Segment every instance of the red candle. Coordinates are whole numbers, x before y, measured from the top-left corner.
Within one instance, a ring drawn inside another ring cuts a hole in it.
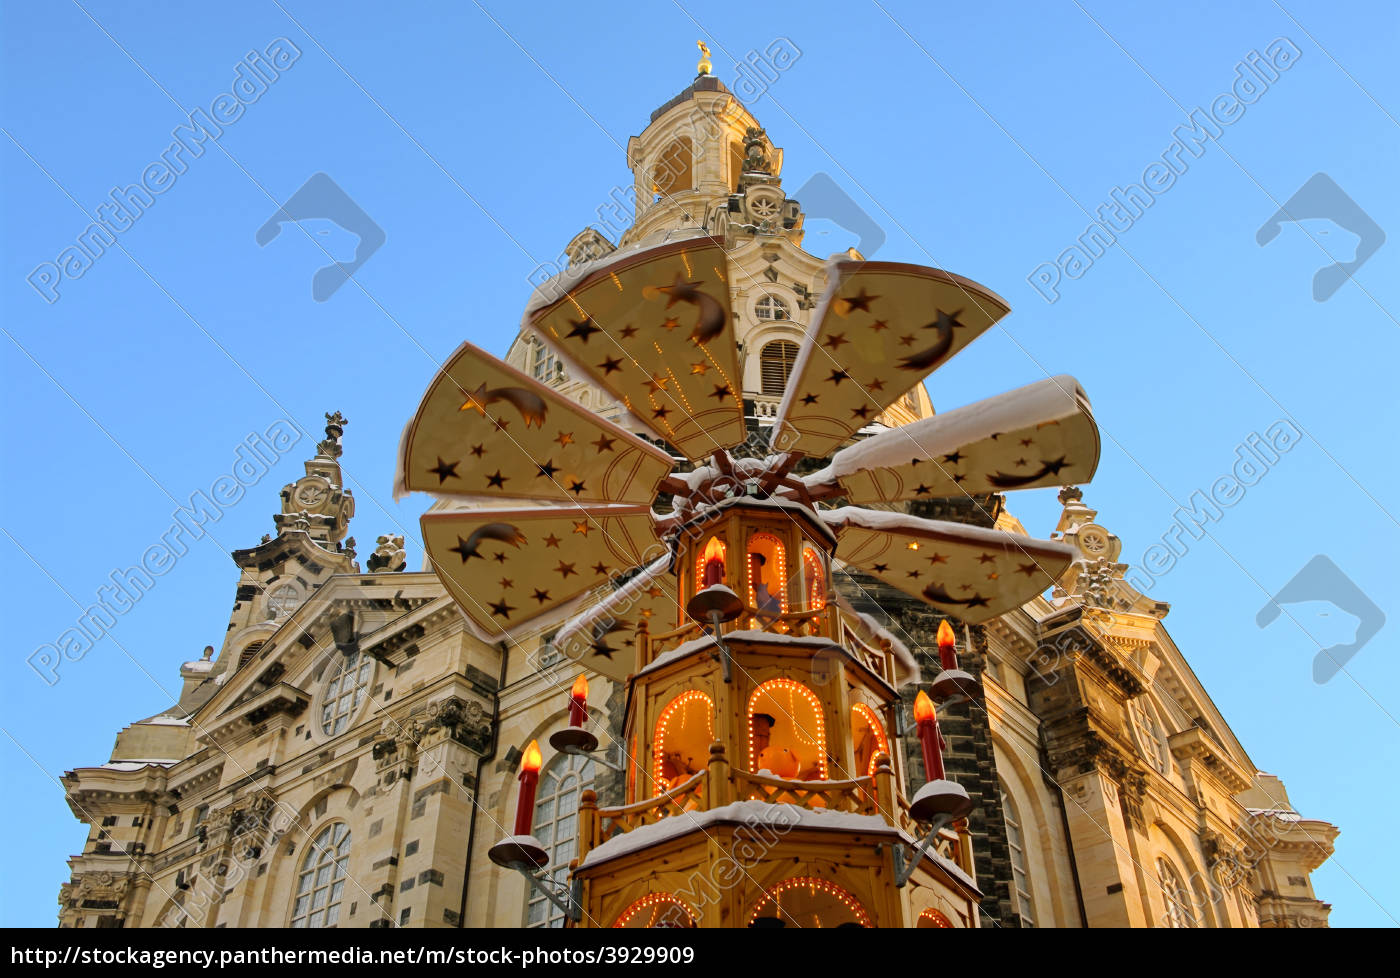
[[[932,781],[945,779],[945,771],[942,755],[943,739],[939,728],[934,704],[925,692],[920,691],[915,701],[914,712],[917,733],[920,740],[927,780]]]
[[[524,752],[519,779],[521,785],[518,801],[514,833],[518,836],[531,835],[536,791],[539,774],[542,764],[542,757],[537,741],[532,740]]]
[[[955,646],[955,633],[946,618],[940,624],[937,634],[938,649],[941,666],[943,670],[952,670],[958,668]]]
[[[569,708],[569,726],[574,727],[582,727],[587,720],[587,705],[588,685],[584,674],[580,674],[571,688]]]

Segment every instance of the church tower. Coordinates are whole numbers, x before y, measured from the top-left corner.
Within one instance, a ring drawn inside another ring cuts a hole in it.
[[[355,508],[354,496],[345,488],[339,460],[343,451],[341,442],[348,420],[338,412],[326,414],[325,438],[318,442],[315,456],[304,462],[305,475],[280,489],[280,511],[272,516],[276,534],[265,535],[257,546],[233,551],[232,558],[241,571],[228,631],[210,674],[211,678],[243,668],[255,660],[275,631],[332,575],[358,573],[354,538],[345,539]]]
[[[826,257],[804,251],[802,203],[788,196],[783,184],[783,150],[773,145],[761,124],[740,99],[712,74],[706,57],[692,83],[651,113],[647,127],[628,140],[626,162],[632,176],[630,225],[613,242],[594,224],[580,231],[564,249],[569,263],[565,276],[586,274],[591,264],[604,263],[619,249],[659,245],[703,234],[723,242],[726,251],[728,301],[741,356],[740,369],[745,412],[753,428],[772,424],[819,298],[826,288]],[[523,333],[506,356],[507,361],[612,420],[617,420],[616,407],[546,347]],[[933,414],[933,407],[922,384],[918,384],[871,421],[891,428]],[[599,224],[607,231],[615,221],[601,210]],[[840,257],[861,258],[854,248]],[[550,282],[540,289],[547,294],[558,284]]]

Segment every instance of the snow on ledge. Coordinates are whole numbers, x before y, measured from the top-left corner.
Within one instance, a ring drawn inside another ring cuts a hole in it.
[[[838,642],[822,636],[795,636],[776,632],[749,630],[739,630],[723,634],[725,642],[738,641],[762,642],[774,644],[807,646],[815,651],[840,647]],[[659,655],[650,663],[637,672],[638,676],[651,672],[702,649],[716,647],[713,636],[706,634],[697,638],[689,640]]]
[[[176,759],[148,759],[146,760],[118,761],[110,761],[99,766],[100,769],[120,771],[134,771],[149,766],[167,767],[180,762]]]
[[[830,809],[811,809],[789,804],[778,804],[762,801],[740,801],[706,811],[684,811],[611,838],[592,849],[582,861],[580,868],[588,868],[665,842],[694,830],[704,831],[715,825],[739,823],[777,827],[784,833],[794,828],[814,829],[893,836],[912,849],[918,843],[902,830],[889,824],[882,816],[834,811]],[[982,894],[976,882],[953,861],[930,851],[927,855],[942,869],[976,894]]]
[[[706,811],[685,811],[613,837],[591,850],[581,865],[588,867],[662,843],[685,833],[727,823],[742,823],[783,827],[788,830],[799,827],[851,832],[862,832],[906,836],[880,816],[834,811],[830,809],[810,809],[788,804],[777,804],[761,801],[740,801]]]

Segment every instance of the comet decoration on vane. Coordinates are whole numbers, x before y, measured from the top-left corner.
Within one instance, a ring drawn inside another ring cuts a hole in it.
[[[486,408],[499,402],[504,402],[511,405],[518,411],[526,426],[543,427],[548,411],[545,399],[533,391],[519,387],[501,387],[488,390],[484,382],[474,390],[469,392],[459,410],[464,411],[473,410],[482,416],[486,416]]]
[[[975,282],[937,269],[893,263],[840,260],[832,265],[770,430],[768,458],[731,460],[729,450],[747,441],[740,351],[730,310],[731,265],[720,240],[699,236],[655,246],[626,248],[563,275],[528,305],[522,328],[555,353],[573,380],[589,383],[620,407],[621,425],[466,343],[439,369],[401,440],[396,490],[430,492],[438,501],[421,520],[428,561],[477,633],[491,641],[557,626],[556,644],[577,648],[587,666],[620,679],[636,669],[632,632],[643,627],[665,630],[684,620],[675,556],[681,530],[716,507],[716,485],[781,508],[796,508],[825,528],[842,561],[943,612],[974,623],[1008,612],[1053,585],[1074,557],[1070,546],[1013,533],[861,507],[1084,483],[1096,470],[1101,445],[1087,396],[1074,378],[1061,375],[896,428],[881,424],[891,406],[1009,313],[1007,302]],[[802,457],[827,460],[804,476],[793,474]]]

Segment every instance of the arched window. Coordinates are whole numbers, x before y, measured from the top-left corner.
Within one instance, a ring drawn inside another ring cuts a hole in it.
[[[712,585],[724,583],[726,578],[726,546],[718,537],[712,537],[705,545],[697,562],[697,574],[698,588],[702,589]]]
[[[760,352],[761,390],[765,396],[781,396],[785,392],[788,380],[793,369],[799,348],[796,343],[786,340],[774,340],[764,345]]]
[[[1133,732],[1139,748],[1150,764],[1161,773],[1167,773],[1169,755],[1165,732],[1154,704],[1148,699],[1147,694],[1142,694],[1131,701],[1130,706],[1133,722]]]
[[[697,690],[687,690],[669,702],[659,715],[653,740],[653,784],[651,794],[661,794],[687,781],[708,763],[710,745],[714,739],[714,704],[709,696]]]
[[[287,617],[295,611],[300,601],[300,595],[296,587],[289,584],[285,584],[276,588],[268,595],[267,604],[267,616],[269,620]]]
[[[373,675],[374,660],[355,651],[347,655],[338,655],[338,660],[324,689],[322,704],[321,722],[323,731],[327,736],[334,736],[344,731],[361,706]]]
[[[1160,856],[1157,860],[1158,879],[1166,909],[1163,925],[1169,928],[1191,928],[1196,926],[1191,898],[1179,875],[1170,861]]]
[[[294,928],[318,928],[335,926],[338,921],[350,856],[351,834],[348,825],[343,822],[334,822],[323,829],[315,838],[304,856],[297,882],[290,926]]]
[[[757,319],[764,321],[784,321],[790,319],[788,303],[783,299],[774,295],[765,295],[757,300],[755,307],[755,315]]]
[[[825,745],[824,715],[821,702],[813,692],[801,683],[785,678],[767,681],[753,692],[749,705],[749,771],[756,772],[766,770],[779,778],[806,780],[823,780],[827,778],[828,762]]]
[[[916,928],[953,928],[953,924],[946,915],[936,909],[928,908],[921,912],[916,923]]]
[[[891,756],[887,737],[878,716],[872,708],[863,703],[857,703],[852,708],[851,727],[854,750],[855,766],[851,776],[873,775],[876,763],[880,755]]]
[[[576,755],[558,754],[542,773],[537,788],[533,833],[547,852],[549,860],[544,870],[555,886],[567,886],[568,865],[577,853],[577,813],[580,793],[593,785],[594,765],[591,759]],[[550,903],[537,887],[529,890],[526,925],[530,927],[563,927],[564,913]]]
[[[666,147],[658,158],[652,169],[652,191],[654,200],[659,200],[667,196],[693,188],[692,176],[693,154],[691,139],[687,136],[680,136]]]
[[[658,928],[689,929],[697,926],[697,914],[684,902],[670,893],[653,893],[641,898],[627,907],[614,924],[614,928]]]
[[[1014,908],[1020,919],[1021,926],[1031,928],[1038,926],[1029,881],[1025,848],[1021,825],[1015,804],[1004,791],[1001,798],[1013,873],[1013,898]]]
[[[239,656],[236,668],[240,669],[245,666],[248,662],[252,661],[265,645],[265,641],[257,641],[250,644],[243,649]]]
[[[749,927],[760,926],[762,921],[768,920],[785,927],[827,928],[845,926],[871,927],[870,917],[858,901],[845,889],[827,880],[813,877],[798,877],[785,880],[765,892],[756,905],[749,920]]]
[[[771,533],[760,532],[752,535],[748,543],[748,581],[752,605],[760,610],[776,616],[788,612],[786,559],[784,545],[778,537]]]
[[[803,585],[807,610],[820,610],[826,606],[826,583],[822,559],[814,547],[804,545],[802,553]]]

